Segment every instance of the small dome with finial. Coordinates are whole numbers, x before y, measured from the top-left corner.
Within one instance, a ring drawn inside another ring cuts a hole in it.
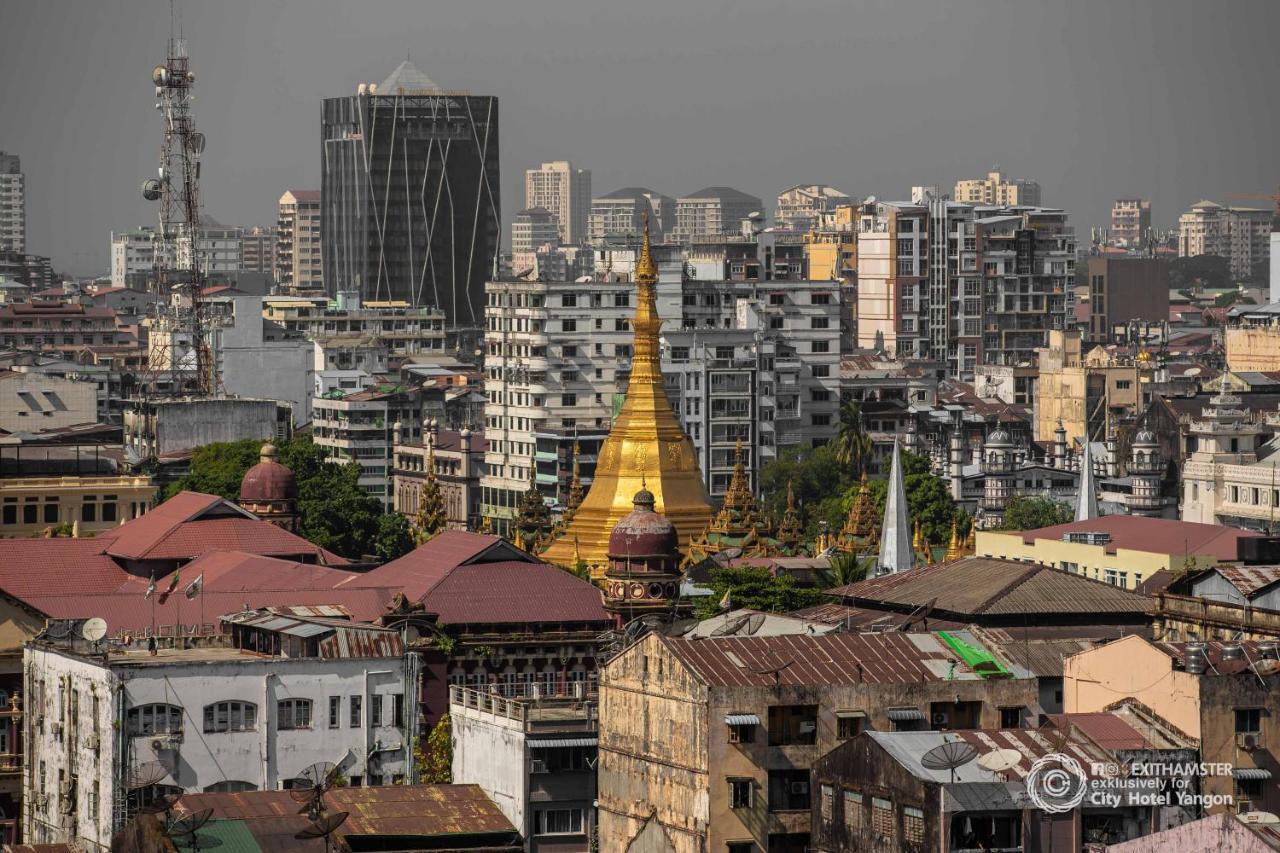
[[[242,479],[240,491],[240,502],[262,503],[293,500],[297,498],[297,482],[293,471],[277,461],[277,449],[269,440],[261,449],[259,463],[248,469]]]
[[[675,527],[667,518],[655,511],[655,495],[644,486],[633,498],[633,510],[622,518],[614,527],[609,539],[608,554],[611,559],[666,556],[678,552],[678,535]]]

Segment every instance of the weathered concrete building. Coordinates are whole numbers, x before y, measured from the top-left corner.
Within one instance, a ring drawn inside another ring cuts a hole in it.
[[[455,783],[479,784],[526,839],[529,853],[588,853],[595,824],[597,741],[596,703],[585,698],[532,696],[512,699],[468,688],[451,687],[449,707],[453,748],[452,778]]]
[[[612,660],[602,673],[600,696],[599,838],[601,851],[663,849],[644,845],[665,836],[676,853],[716,850],[806,851],[810,832],[809,769],[818,757],[868,728],[882,731],[1017,726],[1038,712],[1036,681],[1010,678],[970,633],[949,634],[853,634],[675,639],[651,633]]]

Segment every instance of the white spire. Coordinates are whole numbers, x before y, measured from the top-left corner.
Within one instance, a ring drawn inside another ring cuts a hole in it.
[[[882,528],[878,569],[879,574],[897,573],[913,568],[915,560],[911,540],[911,531],[906,498],[899,444],[895,436],[890,476],[888,484]]]
[[[1084,444],[1079,481],[1079,488],[1076,505],[1075,522],[1095,519],[1099,517],[1094,479],[1091,445],[1086,434]]]

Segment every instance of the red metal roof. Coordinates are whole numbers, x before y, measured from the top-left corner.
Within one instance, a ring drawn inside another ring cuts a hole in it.
[[[1067,533],[1099,532],[1110,534],[1111,540],[1105,547],[1106,553],[1115,554],[1118,548],[1166,554],[1193,554],[1211,556],[1223,560],[1238,559],[1237,541],[1242,538],[1256,538],[1262,534],[1229,527],[1168,519],[1123,515],[1111,515],[1085,521],[1072,522],[1023,532],[1023,544],[1032,545],[1036,539],[1060,540]]]
[[[438,584],[456,567],[473,563],[493,561],[538,563],[535,559],[495,536],[446,529],[418,548],[364,575],[374,585],[394,586],[403,590],[410,599],[419,600]]]
[[[0,588],[25,601],[40,593],[75,591],[79,595],[92,595],[113,592],[132,577],[104,552],[104,541],[100,539],[58,539],[0,539]]]
[[[1049,719],[1054,726],[1060,730],[1065,729],[1068,725],[1077,729],[1090,739],[1108,751],[1149,749],[1153,746],[1142,734],[1125,720],[1113,713],[1107,712],[1050,714]]]
[[[1245,598],[1252,598],[1258,593],[1280,582],[1280,566],[1255,566],[1233,565],[1217,565],[1212,569],[1217,572],[1241,593]]]
[[[763,637],[732,637],[693,639],[658,637],[662,642],[707,685],[721,687],[820,685],[864,683],[908,683],[943,680],[920,662],[926,660],[954,661],[955,655],[942,643],[935,640],[936,650],[924,650],[908,633],[835,633],[823,635],[790,635]]]

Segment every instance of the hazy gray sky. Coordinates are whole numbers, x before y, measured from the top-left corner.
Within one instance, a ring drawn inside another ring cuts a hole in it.
[[[272,224],[282,190],[320,186],[320,98],[351,93],[359,81],[381,81],[409,51],[416,64],[440,85],[500,96],[504,215],[523,206],[523,170],[546,159],[568,158],[593,171],[596,194],[636,183],[676,196],[708,185],[729,184],[769,199],[793,183],[828,182],[852,194],[905,197],[913,183],[948,185],[999,163],[1008,174],[1040,180],[1047,204],[1068,208],[1081,235],[1105,220],[1112,198],[1136,193],[1154,199],[1156,225],[1170,227],[1188,203],[1229,193],[1274,192],[1279,181],[1280,0],[982,0],[786,2],[782,0],[552,0],[428,2],[184,0],[182,18],[197,79],[196,124],[208,137],[202,190],[206,213],[227,224]],[[148,73],[164,58],[169,4],[155,0],[0,0],[0,149],[21,154],[28,181],[29,251],[52,256],[57,268],[84,275],[109,269],[109,231],[154,222],[155,208],[139,196],[139,182],[154,173],[162,132]]]

